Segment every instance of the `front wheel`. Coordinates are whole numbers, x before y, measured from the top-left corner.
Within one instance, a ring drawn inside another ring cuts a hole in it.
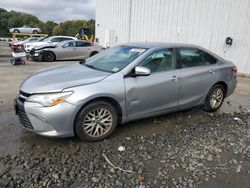
[[[214,112],[218,110],[221,106],[223,103],[225,96],[225,88],[221,85],[216,85],[212,87],[209,92],[206,98],[206,100],[204,106],[204,110],[208,112]]]
[[[76,119],[75,126],[75,132],[78,137],[83,140],[94,141],[99,141],[104,139],[110,136],[114,131],[117,125],[118,119],[117,112],[115,108],[109,103],[102,101],[98,101],[88,105],[80,111],[80,112]]]
[[[35,30],[34,29],[33,34],[38,34],[38,32],[39,31]]]
[[[50,51],[45,51],[44,53],[43,51],[42,59],[45,61],[50,62],[55,61],[56,57],[54,53]]]

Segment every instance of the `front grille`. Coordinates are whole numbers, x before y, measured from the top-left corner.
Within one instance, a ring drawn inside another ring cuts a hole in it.
[[[29,120],[27,115],[26,115],[25,111],[19,108],[18,111],[19,121],[20,119],[21,124],[25,127],[29,129],[33,129],[33,128]]]

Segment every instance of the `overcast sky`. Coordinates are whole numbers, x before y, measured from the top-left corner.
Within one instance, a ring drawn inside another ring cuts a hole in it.
[[[91,19],[95,18],[95,0],[0,0],[0,8],[3,8],[9,10],[14,10],[32,14],[36,16],[40,19],[45,22],[49,20],[57,22],[61,22],[66,20],[79,19]]]

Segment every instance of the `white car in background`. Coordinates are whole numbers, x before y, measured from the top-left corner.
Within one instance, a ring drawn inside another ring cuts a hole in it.
[[[30,33],[37,34],[41,32],[41,29],[39,28],[34,28],[29,26],[23,25],[25,26],[15,28],[11,28],[9,31],[12,33]]]
[[[77,38],[68,36],[52,36],[50,37],[49,37],[42,41],[36,42],[26,43],[24,46],[24,48],[26,52],[30,52],[32,48],[39,47],[44,47],[48,46],[55,45],[60,42],[70,40],[77,40]]]

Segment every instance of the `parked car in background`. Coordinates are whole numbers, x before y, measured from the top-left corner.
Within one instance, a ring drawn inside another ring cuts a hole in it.
[[[29,42],[34,42],[39,40],[41,38],[37,37],[33,37],[20,41],[17,42],[21,45],[23,45]]]
[[[24,46],[24,48],[26,52],[30,52],[32,48],[39,47],[43,47],[55,45],[60,42],[70,40],[77,40],[77,38],[68,36],[52,36],[47,38],[42,41],[34,42],[30,43],[26,43]]]
[[[82,40],[72,40],[68,41],[64,41],[59,43],[55,45],[50,46],[33,48],[30,52],[30,56],[32,60],[43,61],[47,61],[49,62],[57,60],[80,60],[85,59],[94,55],[98,53],[103,50],[101,46]]]
[[[23,25],[25,26],[15,28],[11,28],[9,31],[12,33],[30,33],[37,34],[41,32],[41,29],[39,28],[34,28],[29,26]]]
[[[233,63],[226,60],[203,48],[194,45],[155,43],[133,43],[117,46],[101,52],[83,62],[51,68],[51,69],[39,72],[29,77],[21,84],[19,93],[16,99],[16,104],[15,108],[21,122],[26,129],[44,136],[72,136],[76,134],[79,138],[91,141],[97,141],[106,138],[112,134],[118,124],[127,122],[132,120],[144,118],[181,110],[200,105],[208,112],[214,112],[220,108],[225,98],[231,95],[235,90],[237,83],[237,69]]]
[[[34,42],[39,40],[39,38],[37,37],[31,37],[33,38],[29,38],[24,40],[18,40],[10,42],[9,46],[22,45],[23,45],[29,42]]]

